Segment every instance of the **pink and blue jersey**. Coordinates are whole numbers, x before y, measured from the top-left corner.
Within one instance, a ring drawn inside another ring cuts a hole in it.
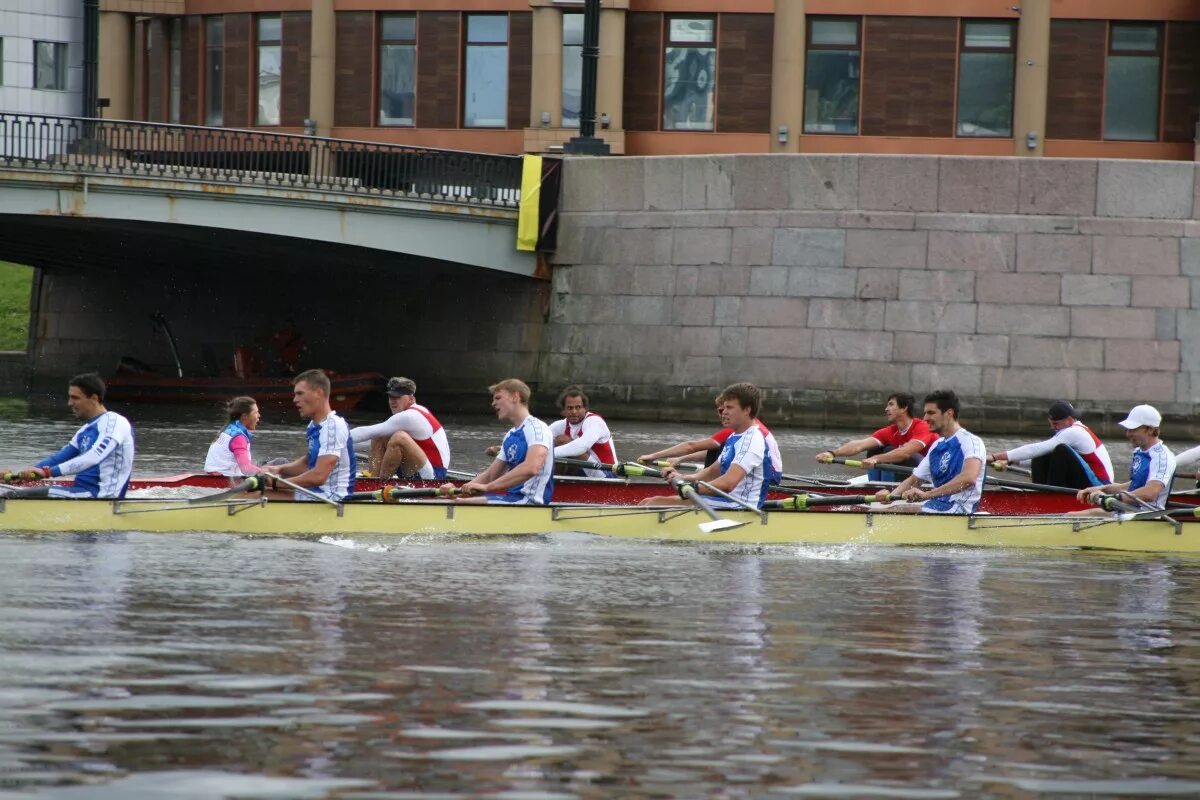
[[[347,423],[335,412],[331,412],[321,423],[310,421],[306,430],[307,444],[307,467],[312,470],[321,456],[336,456],[338,460],[325,483],[318,487],[310,487],[311,492],[339,501],[346,495],[353,492],[355,487],[355,454]],[[295,500],[312,500],[298,491],[295,495]]]
[[[921,505],[924,512],[951,514],[974,514],[981,499],[985,475],[986,451],[982,439],[960,427],[954,435],[939,440],[930,448],[926,457],[915,469],[913,474],[920,480],[931,482],[935,487],[940,487],[957,477],[963,470],[968,459],[980,460],[980,468],[975,482],[957,493],[928,499]]]
[[[527,504],[545,505],[549,503],[553,492],[553,438],[548,425],[530,414],[521,424],[509,430],[503,440],[500,454],[496,457],[505,463],[510,471],[528,459],[531,447],[546,447],[546,458],[538,474],[515,486],[511,487],[503,494],[488,494],[488,501],[498,503]]]
[[[74,484],[69,487],[51,486],[50,497],[83,497],[118,499],[125,496],[131,474],[135,451],[131,425],[125,417],[112,411],[106,411],[82,426],[67,445],[57,453],[37,463],[37,467],[49,467],[51,476],[75,475]]]
[[[222,431],[211,445],[208,451],[204,468],[206,472],[235,477],[255,474],[258,470],[250,457],[250,446],[253,435],[240,420],[232,420]]]

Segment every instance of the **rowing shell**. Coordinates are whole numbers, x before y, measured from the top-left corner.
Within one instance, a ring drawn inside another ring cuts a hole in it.
[[[552,499],[554,503],[585,504],[635,505],[646,497],[672,493],[661,480],[602,479],[571,477],[556,477]],[[1059,493],[990,488],[984,491],[980,507],[981,512],[1004,515],[1060,514],[1085,508],[1071,493]],[[185,487],[219,489],[228,487],[231,479],[207,474],[184,474],[159,478],[136,478],[131,481],[130,490],[165,489]],[[863,494],[864,486],[806,487],[796,486],[797,490],[818,492],[824,494]],[[386,482],[373,478],[357,478],[355,490],[367,492],[378,490]],[[1200,503],[1200,495],[1179,494],[1171,496],[1173,501],[1195,505]],[[432,481],[407,481],[396,485],[419,487],[435,487],[444,482]],[[772,491],[769,499],[784,499],[787,494]],[[458,486],[462,481],[452,481]]]
[[[969,546],[1020,548],[1095,548],[1143,552],[1200,553],[1200,522],[1180,523],[1164,519],[1125,521],[1107,518],[910,515],[853,511],[774,511],[761,515],[745,512],[721,512],[741,526],[705,535],[697,527],[705,518],[693,509],[649,509],[626,506],[486,506],[433,502],[391,504],[357,503],[332,505],[248,498],[199,506],[164,500],[97,500],[11,499],[0,501],[0,530],[11,532],[114,532],[137,531],[164,533],[197,531],[284,536],[432,535],[444,534],[521,536],[579,532],[608,537],[686,542],[732,542],[746,544]]]

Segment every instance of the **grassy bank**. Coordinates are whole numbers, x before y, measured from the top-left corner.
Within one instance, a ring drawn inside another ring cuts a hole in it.
[[[33,272],[32,268],[0,261],[0,350],[24,350],[27,344],[29,317],[29,306]]]

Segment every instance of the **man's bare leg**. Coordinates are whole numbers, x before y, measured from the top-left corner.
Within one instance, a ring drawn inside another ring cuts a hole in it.
[[[398,469],[402,468],[401,476],[414,475],[425,466],[428,460],[424,453],[408,433],[398,430],[387,442],[380,469],[379,476],[386,479],[392,477]]]
[[[379,477],[384,477],[380,471],[384,455],[387,445],[387,439],[380,437],[371,440],[368,462],[368,467],[372,476]]]

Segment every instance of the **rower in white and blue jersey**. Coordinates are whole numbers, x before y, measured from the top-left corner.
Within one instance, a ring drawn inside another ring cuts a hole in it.
[[[1095,503],[1102,495],[1115,493],[1120,501],[1133,504],[1141,510],[1165,510],[1177,464],[1176,457],[1160,439],[1161,414],[1152,406],[1143,404],[1133,407],[1125,419],[1117,423],[1125,429],[1126,437],[1134,446],[1130,467],[1130,479],[1122,483],[1111,483],[1096,487],[1089,487],[1078,492],[1077,499],[1086,503]],[[1101,516],[1109,513],[1100,507],[1070,513],[1074,515]]]
[[[985,475],[983,467],[987,453],[982,440],[959,425],[960,401],[951,389],[934,390],[924,398],[924,419],[932,432],[942,437],[928,449],[927,455],[908,477],[895,488],[880,490],[877,495],[878,502],[886,502],[896,495],[911,503],[922,503],[918,506],[894,506],[885,510],[904,512],[918,511],[945,514],[974,514],[981,499]],[[918,487],[919,482],[932,482],[932,488],[926,490]]]
[[[131,474],[135,451],[131,425],[126,418],[104,407],[105,384],[97,373],[84,373],[69,380],[68,405],[75,416],[85,422],[64,448],[33,466],[10,473],[18,480],[34,480],[71,475],[76,477],[71,486],[42,486],[22,488],[4,487],[3,496],[119,499],[125,496]]]
[[[290,483],[303,488],[316,495],[337,501],[355,490],[355,456],[347,422],[330,408],[329,397],[331,386],[328,376],[320,370],[308,370],[297,375],[293,382],[293,402],[302,417],[310,419],[306,432],[307,446],[305,455],[287,464],[264,467],[261,474],[267,477],[274,475],[289,479]],[[296,491],[295,500],[314,500],[311,495]]]
[[[499,452],[490,466],[459,489],[459,493],[467,497],[460,502],[482,502],[502,504],[521,504],[544,505],[549,503],[553,492],[553,438],[548,425],[530,414],[529,405],[531,392],[527,384],[517,379],[506,379],[490,387],[492,406],[498,418],[514,425],[506,434]],[[453,488],[453,484],[446,484],[444,488]]]
[[[695,482],[694,491],[704,495],[708,505],[722,509],[742,508],[745,503],[762,509],[771,480],[775,474],[769,446],[762,426],[757,423],[757,415],[761,406],[761,390],[752,383],[737,383],[726,388],[719,397],[721,422],[732,432],[724,441],[717,461],[696,473],[686,475],[687,482]],[[643,499],[639,505],[690,505],[692,501],[680,495],[662,495]],[[674,468],[663,468],[663,478],[669,480],[677,473]],[[720,490],[741,503],[723,497],[712,489]]]

